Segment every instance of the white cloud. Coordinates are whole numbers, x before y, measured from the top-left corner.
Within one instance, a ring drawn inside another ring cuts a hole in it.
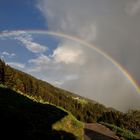
[[[34,53],[42,53],[46,51],[47,49],[47,47],[39,44],[30,40],[27,38],[21,37],[17,37],[17,41],[18,39],[21,43],[22,41],[23,46],[24,44],[26,48],[30,51]]]
[[[7,57],[11,58],[17,55],[14,53],[10,53],[5,51],[0,54],[3,56],[4,57],[5,56],[9,56]]]
[[[9,38],[14,39],[19,41],[30,51],[34,53],[42,53],[46,51],[47,49],[47,47],[38,43],[34,42],[32,35],[24,31],[3,31],[1,35],[0,33],[0,38]]]
[[[52,55],[47,56],[43,54],[39,55],[38,57],[34,59],[30,59],[28,62],[29,64],[33,66],[27,71],[32,72],[41,72],[45,71],[45,72],[49,70],[49,71],[53,71],[62,70],[62,68],[63,66],[68,67],[66,66],[67,64],[69,68],[69,65],[82,65],[84,64],[86,60],[85,59],[83,50],[81,48],[80,44],[76,43],[74,43],[70,41],[63,40],[53,52]],[[70,78],[65,76],[65,78],[63,79],[67,80],[69,79],[70,81]]]
[[[126,6],[125,10],[128,15],[133,16],[139,13],[140,13],[140,0],[133,0],[129,2],[128,2]]]
[[[4,31],[0,34],[0,38],[3,37],[4,38],[8,37],[9,38],[10,37],[19,36],[23,34],[28,34],[24,31],[19,31],[21,30],[17,31],[10,31],[6,30]]]
[[[5,51],[1,53],[3,54],[1,55],[7,55],[7,56],[11,55],[7,52]]]
[[[81,48],[78,48],[76,44],[71,44],[67,42],[63,42],[62,45],[61,43],[59,47],[58,45],[58,48],[54,50],[52,57],[54,58],[56,62],[62,62],[66,64],[83,64],[84,62],[83,52],[82,52]]]
[[[50,62],[50,58],[48,56],[41,54],[40,56],[34,59],[31,59],[27,62],[31,64],[31,63],[39,66],[48,66],[46,65]]]
[[[70,80],[78,79],[78,73],[75,73],[75,71],[79,65],[84,65],[85,61],[86,61],[85,59],[83,50],[81,48],[80,44],[70,41],[62,40],[62,41],[55,50],[54,49],[52,55],[47,56],[42,54],[36,58],[34,59],[30,59],[27,63],[31,66],[28,68],[28,72],[33,73],[37,76],[40,72],[39,77],[42,79],[52,83],[58,86],[59,84],[59,86],[63,84],[67,81],[72,81]],[[73,65],[75,70],[73,72]],[[41,75],[43,76],[40,76]]]
[[[25,64],[20,63],[16,62],[7,62],[7,64],[15,68],[22,69],[26,68],[25,67]]]
[[[14,53],[9,54],[12,56],[10,57],[13,57],[17,55]]]

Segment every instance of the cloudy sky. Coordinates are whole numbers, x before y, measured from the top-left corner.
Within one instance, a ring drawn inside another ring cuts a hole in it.
[[[139,69],[140,65],[139,61],[140,45],[140,1],[138,0],[94,0],[25,0],[13,0],[12,2],[9,0],[4,0],[0,2],[0,55],[8,64],[19,69],[27,72],[37,77],[69,90],[76,92],[81,95],[98,101],[121,110],[125,110],[131,107],[140,108],[139,99],[138,95],[130,81],[128,79],[115,65],[93,49],[87,47],[86,45],[65,37],[52,36],[48,34],[37,33],[37,30],[51,31],[68,35],[82,39],[85,42],[87,42],[109,55],[125,69],[126,69],[139,86],[140,84],[140,80]],[[27,32],[27,30],[36,30],[36,33],[31,32]],[[118,102],[122,102],[119,105]]]

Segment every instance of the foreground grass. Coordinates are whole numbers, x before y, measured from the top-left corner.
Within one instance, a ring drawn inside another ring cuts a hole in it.
[[[54,140],[52,139],[59,140],[83,140],[83,124],[75,119],[72,115],[63,109],[60,109],[60,108],[42,101],[42,100],[38,101],[38,100],[32,97],[28,97],[21,95],[18,93],[14,91],[1,86],[0,89],[0,113],[1,111],[0,120],[0,129],[2,130],[1,134],[3,134],[8,133],[5,136],[11,135],[11,138],[18,138],[19,134],[23,139],[43,140],[45,136],[48,140]],[[39,103],[42,102],[44,103]]]
[[[140,138],[140,137],[139,137],[131,132],[131,131],[123,129],[112,124],[105,123],[103,122],[99,122],[103,125],[104,125],[109,128],[113,131],[116,132],[117,135],[125,138],[125,139],[132,140],[139,140]]]
[[[73,117],[73,116],[69,114],[69,115],[59,121],[54,124],[53,125],[53,129],[61,131],[59,130],[64,131],[71,133],[72,133],[76,136],[78,140],[83,140],[83,132],[84,134],[83,129],[84,125]]]
[[[61,110],[62,110],[68,114],[68,115],[63,118],[55,123],[56,124],[53,124],[52,128],[59,131],[63,131],[74,134],[76,136],[77,140],[83,140],[84,130],[84,123],[83,123],[79,121],[69,112],[63,108],[59,106],[57,106],[51,103],[44,101],[40,96],[40,98],[33,96],[26,95],[20,92],[20,94],[22,94],[27,97],[31,99],[36,102],[38,102],[44,104],[48,104],[52,105]]]

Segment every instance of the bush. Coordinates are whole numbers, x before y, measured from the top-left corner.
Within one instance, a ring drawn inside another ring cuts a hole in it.
[[[99,122],[103,125],[104,125],[109,128],[113,131],[117,133],[116,134],[127,139],[133,140],[140,139],[140,137],[139,137],[131,132],[131,131],[121,128],[113,124],[103,123],[105,122]]]

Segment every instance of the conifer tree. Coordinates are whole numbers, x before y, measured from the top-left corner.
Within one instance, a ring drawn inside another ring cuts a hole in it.
[[[5,68],[6,70],[5,62],[2,60],[0,60],[0,84],[5,84]]]

